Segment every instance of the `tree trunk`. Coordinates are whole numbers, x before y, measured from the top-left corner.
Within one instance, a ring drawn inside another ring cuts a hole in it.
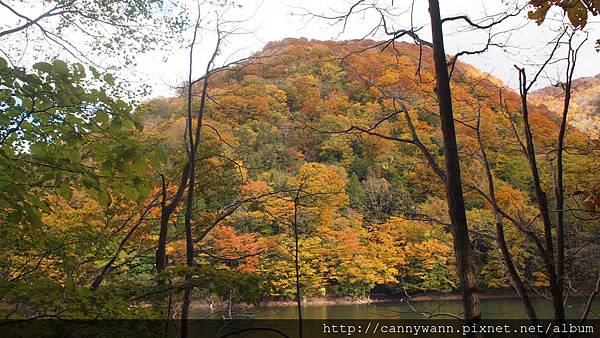
[[[446,192],[455,252],[457,263],[457,268],[462,289],[465,318],[469,323],[480,321],[480,303],[474,266],[472,257],[461,182],[461,176],[452,107],[450,84],[444,45],[439,5],[438,0],[429,0],[429,9],[431,21],[433,44],[433,54],[435,65],[437,89],[440,116],[444,142],[445,160],[447,179]]]
[[[298,326],[299,338],[302,338],[302,315],[301,298],[300,275],[299,252],[299,243],[298,220],[298,198],[300,193],[300,189],[294,200],[294,214],[293,225],[294,229],[295,251],[295,268],[296,290],[296,298],[298,317]]]
[[[162,272],[166,267],[167,260],[166,257],[166,247],[168,235],[168,227],[169,219],[183,198],[188,179],[189,169],[189,160],[185,165],[182,174],[181,180],[177,191],[170,204],[167,204],[167,187],[163,175],[162,180],[162,189],[161,212],[161,218],[159,236],[158,246],[156,254],[156,268],[158,273]],[[159,279],[159,284],[165,282],[161,279]]]
[[[566,246],[564,226],[564,214],[563,210],[564,206],[563,159],[564,142],[566,137],[568,113],[570,105],[572,86],[572,77],[575,65],[576,52],[570,49],[568,59],[565,85],[564,89],[565,93],[561,123],[558,137],[557,156],[556,154],[557,165],[555,185],[556,213],[556,263],[557,285],[562,291],[564,288],[565,268],[565,252]]]
[[[496,240],[500,253],[500,258],[509,279],[515,290],[520,297],[531,325],[537,325],[538,321],[536,312],[527,293],[527,290],[515,266],[505,238],[504,229],[501,212],[498,205],[495,193],[495,188],[494,181],[485,146],[482,138],[480,126],[480,120],[481,116],[477,116],[477,122],[476,133],[487,180],[489,197],[493,205],[496,230]]]
[[[561,322],[565,321],[563,298],[563,290],[558,284],[554,261],[554,245],[552,235],[552,227],[546,195],[541,186],[538,167],[535,155],[535,148],[529,118],[526,75],[524,69],[519,69],[520,88],[526,143],[527,156],[533,181],[537,201],[544,228],[544,234],[546,250],[546,257],[543,257],[545,263],[545,267],[548,275],[554,311],[554,317],[556,321]]]
[[[189,55],[189,67],[187,105],[186,141],[187,145],[186,148],[188,159],[188,191],[186,205],[186,210],[184,223],[186,243],[186,265],[191,270],[194,264],[193,240],[191,230],[191,220],[193,211],[194,203],[195,171],[197,145],[199,142],[199,135],[194,139],[193,126],[192,103],[192,82],[193,60],[193,52],[196,39],[200,15],[198,15],[198,19],[194,28],[194,32]],[[181,322],[181,338],[187,338],[189,335],[189,329],[188,322],[192,288],[191,283],[191,271],[188,271],[185,275],[185,287],[182,307]],[[197,128],[199,129],[201,125],[201,116],[200,114]],[[197,136],[200,132],[198,129]]]
[[[185,218],[186,257],[186,264],[188,268],[192,268],[194,265],[194,259],[193,240],[191,230],[191,219],[193,211],[195,172],[195,157],[193,151],[190,154],[190,170],[187,202]],[[181,338],[188,338],[188,326],[189,310],[191,302],[191,294],[192,288],[190,284],[191,280],[191,272],[186,272],[185,279],[186,283],[182,307],[182,316],[181,314],[182,323]]]

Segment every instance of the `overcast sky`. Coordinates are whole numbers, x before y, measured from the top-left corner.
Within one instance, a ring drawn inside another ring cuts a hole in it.
[[[244,57],[260,50],[267,42],[280,40],[289,37],[325,40],[344,40],[362,38],[378,21],[377,12],[371,11],[353,16],[344,29],[341,24],[333,25],[331,21],[304,14],[308,12],[329,16],[348,11],[349,5],[357,0],[238,0],[243,6],[242,10],[232,10],[225,14],[225,19],[234,20],[250,19],[237,25],[241,31],[247,31],[251,33],[230,37],[224,47],[218,62]],[[462,60],[496,76],[513,88],[517,85],[516,72],[513,65],[529,65],[529,70],[547,54],[546,44],[557,34],[552,29],[558,27],[562,16],[556,10],[541,27],[528,19],[526,10],[519,15],[506,21],[493,32],[498,34],[495,41],[508,43],[507,49],[493,48],[481,55],[463,56]],[[187,78],[188,49],[183,48],[169,53],[153,52],[138,56],[138,66],[118,75],[127,77],[129,82],[150,84],[153,89],[152,96],[168,96],[173,94],[173,88]],[[506,3],[514,0],[440,0],[442,17],[466,14],[474,20],[489,15],[503,13],[515,6]],[[487,33],[465,32],[465,25],[457,22],[444,25],[446,52],[451,55],[461,50],[477,50],[487,38]],[[599,23],[590,21],[586,29],[590,32],[588,42],[582,47],[575,76],[592,76],[600,73],[600,54],[594,50],[594,41],[600,37]],[[205,5],[202,9],[205,20],[202,25],[205,29],[197,46],[195,76],[200,76],[214,44],[213,24],[208,23],[213,10]],[[381,3],[394,3],[394,21],[388,22],[392,29],[409,28],[411,23],[410,0],[378,0]],[[416,0],[411,19],[416,27],[423,27],[421,31],[423,39],[430,40],[427,5],[426,0]],[[547,72],[548,78],[555,78],[563,71],[554,67]],[[195,1],[189,0],[191,16],[195,16]],[[549,80],[539,82],[541,87],[550,84]],[[380,33],[371,38],[383,39],[384,35]],[[0,17],[7,17],[4,15],[0,9]],[[377,0],[369,0],[364,3],[370,3]],[[520,27],[515,31],[510,30],[515,27]]]
[[[330,16],[348,9],[350,0],[336,0],[332,1],[316,0],[245,0],[243,12],[229,12],[229,18],[253,18],[240,25],[253,33],[231,38],[222,54],[221,62],[228,56],[230,60],[248,55],[261,49],[267,42],[280,40],[289,37],[325,40],[335,39],[342,40],[359,38],[363,36],[377,23],[378,19],[374,11],[356,15],[348,23],[344,32],[341,24],[331,26],[331,21],[304,14],[308,12]],[[527,11],[523,11],[519,16],[511,20],[494,32],[499,32],[519,24],[520,28],[516,31],[499,35],[497,41],[509,41],[509,49],[494,48],[482,55],[461,57],[461,60],[472,64],[484,71],[490,72],[512,87],[517,85],[516,73],[513,65],[535,64],[547,53],[545,46],[556,33],[552,29],[559,24],[551,19],[540,26],[526,19]],[[165,56],[154,53],[139,59],[140,65],[137,69],[139,76],[153,86],[155,95],[168,95],[172,93],[171,88],[187,78],[187,51],[183,50],[172,54],[164,61]],[[487,15],[505,12],[508,6],[501,1],[465,0],[441,0],[442,15],[446,17],[461,14],[467,14],[473,18],[480,18]],[[461,31],[464,25],[453,24],[445,26],[446,53],[453,54],[460,50],[480,48],[488,35]],[[577,77],[600,74],[600,55],[594,49],[594,41],[600,37],[600,31],[597,23],[591,21],[587,28],[590,32],[589,41],[582,47],[576,72]],[[420,0],[415,3],[413,14],[414,26],[423,26],[423,38],[430,39],[428,20],[427,1]],[[410,26],[410,14],[408,10],[411,2],[395,0],[398,15],[394,27],[399,28],[406,28]],[[208,57],[208,53],[214,44],[212,32],[206,32],[199,44],[197,59],[198,64],[204,64]],[[549,78],[555,78],[561,73],[560,69],[550,69],[547,74]],[[557,21],[563,19],[556,11],[551,17]],[[539,84],[544,86],[550,84],[550,80],[544,80]],[[202,71],[201,67],[196,67],[198,77]],[[381,33],[374,38],[384,38]]]

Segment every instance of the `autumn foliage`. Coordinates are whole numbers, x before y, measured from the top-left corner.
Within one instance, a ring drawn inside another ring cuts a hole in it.
[[[253,60],[217,73],[210,79],[206,115],[197,160],[196,199],[192,226],[197,264],[191,271],[200,296],[255,302],[262,297],[293,298],[295,290],[294,257],[294,225],[298,226],[300,280],[304,296],[367,296],[377,287],[391,293],[409,291],[449,291],[458,287],[443,183],[414,143],[399,141],[412,138],[413,131],[438,163],[443,161],[431,50],[402,42],[372,49],[373,40],[336,42],[289,39],[267,45]],[[145,128],[135,136],[156,153],[157,161],[128,164],[121,175],[140,174],[138,191],[107,189],[101,201],[91,200],[92,192],[81,189],[59,195],[48,193],[40,222],[45,223],[44,232],[22,232],[31,247],[18,247],[0,268],[12,280],[4,300],[21,299],[34,284],[22,274],[35,267],[35,278],[50,281],[52,297],[30,295],[31,302],[50,307],[70,296],[97,302],[84,292],[112,258],[116,257],[98,291],[117,287],[140,303],[155,296],[156,273],[153,266],[158,232],[161,193],[175,195],[186,156],[183,141],[185,130],[185,98],[158,98],[142,104],[133,114]],[[533,232],[540,229],[526,160],[521,153],[520,97],[495,78],[459,61],[452,74],[452,88],[468,218],[480,284],[485,288],[509,287],[494,239],[493,206],[472,187],[485,187],[485,172],[478,154],[479,144],[474,128],[475,116],[480,116],[480,133],[485,141],[499,204],[514,219],[529,220]],[[566,136],[570,148],[584,150],[567,154],[565,166],[567,203],[598,211],[598,163],[591,136],[575,129]],[[530,288],[543,288],[546,284],[543,266],[533,247],[514,226],[507,224],[505,234],[517,268]],[[191,269],[185,266],[182,206],[169,218],[168,269],[161,274],[176,284]],[[541,161],[549,161],[558,127],[557,115],[544,106],[532,106],[530,119]],[[590,265],[598,255],[597,241],[581,249],[586,259],[568,261],[574,286],[592,279]],[[598,225],[570,213],[567,217],[576,227],[569,239],[573,244],[590,238]],[[547,165],[541,166],[543,186],[551,187],[552,173]],[[126,316],[128,304],[118,303],[111,314]],[[75,316],[90,315],[85,305]],[[409,111],[400,110],[400,101]],[[110,302],[108,292],[103,301]]]

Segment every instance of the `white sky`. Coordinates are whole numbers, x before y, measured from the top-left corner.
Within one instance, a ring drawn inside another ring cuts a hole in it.
[[[232,10],[225,14],[225,19],[236,20],[253,17],[237,26],[253,33],[232,36],[224,47],[218,63],[243,57],[260,50],[267,42],[280,40],[289,37],[303,37],[322,40],[336,39],[341,40],[361,38],[379,21],[374,11],[353,16],[342,35],[342,25],[332,25],[328,20],[300,15],[308,9],[313,13],[329,15],[348,10],[353,0],[237,0],[245,7],[241,10]],[[474,65],[483,71],[490,72],[512,87],[517,85],[516,73],[513,64],[528,65],[533,70],[532,63],[537,63],[547,51],[546,45],[556,34],[550,28],[559,24],[550,19],[540,27],[526,18],[527,11],[523,11],[519,16],[506,21],[496,32],[523,25],[516,31],[499,35],[502,41],[509,41],[510,48],[505,51],[494,48],[482,55],[460,57],[461,60]],[[149,84],[153,89],[152,96],[173,96],[173,88],[187,78],[188,51],[184,48],[168,54],[153,52],[138,56],[138,66],[119,76],[125,75],[131,82]],[[442,17],[466,14],[474,20],[488,14],[503,13],[508,7],[507,0],[440,0]],[[600,71],[600,54],[594,51],[594,43],[600,36],[599,18],[588,23],[589,39],[581,49],[575,77],[597,75]],[[448,23],[444,25],[445,31],[446,53],[452,54],[465,49],[478,49],[487,36],[480,33],[464,32],[465,25],[458,23]],[[207,60],[214,46],[214,32],[205,30],[196,48],[194,77],[201,76]],[[395,20],[388,23],[396,29],[410,27],[410,10],[411,0],[379,0],[380,4],[394,2]],[[430,40],[429,14],[426,0],[414,0],[413,21],[415,26],[422,26],[422,38]],[[558,67],[548,70],[547,77],[556,79],[562,72]],[[210,8],[202,7],[203,14],[208,20],[212,12]],[[557,11],[549,17],[557,20],[563,20]],[[539,87],[549,85],[550,80],[540,81]],[[195,11],[195,1],[189,0],[191,9]],[[0,17],[7,13],[0,8]],[[215,25],[206,23],[204,27],[210,28]],[[373,37],[381,39],[384,35],[380,34]],[[33,18],[35,10],[29,12]],[[368,3],[378,0],[367,0]]]
[[[300,15],[308,9],[315,14],[335,15],[336,11],[348,11],[350,0],[245,0],[243,13],[229,13],[232,18],[249,17],[258,8],[252,19],[242,24],[245,29],[251,30],[252,34],[233,37],[223,51],[223,57],[228,56],[230,60],[248,55],[261,49],[267,42],[280,40],[288,37],[324,40],[337,39],[351,39],[363,37],[378,20],[374,12],[369,12],[365,15],[357,14],[348,24],[346,30],[342,35],[342,24],[332,26],[329,20]],[[506,52],[494,47],[483,55],[465,56],[460,59],[474,65],[483,71],[490,72],[512,87],[518,86],[514,64],[524,65],[537,63],[547,50],[544,45],[556,34],[550,28],[558,24],[550,19],[540,27],[526,18],[527,11],[523,11],[519,17],[514,19],[498,30],[504,30],[515,25],[526,25],[511,34],[504,34],[503,38],[509,38],[511,47]],[[155,95],[168,95],[172,93],[171,88],[187,78],[187,66],[188,50],[183,50],[170,56],[166,62],[156,53],[140,59],[139,74],[153,86]],[[476,20],[487,14],[496,14],[505,11],[507,6],[500,1],[468,0],[441,0],[442,17],[465,14]],[[597,75],[600,71],[600,54],[594,50],[594,41],[600,37],[600,30],[597,22],[590,21],[586,29],[590,31],[589,39],[581,49],[575,77]],[[445,25],[446,53],[452,54],[464,49],[477,49],[485,40],[486,36],[469,32],[456,32],[465,25],[455,24]],[[415,26],[423,25],[423,37],[430,41],[430,28],[427,24],[429,17],[426,0],[416,0],[413,15]],[[197,64],[197,76],[201,75],[204,64],[214,44],[211,34],[205,34],[198,47]],[[410,24],[410,14],[406,11],[412,2],[395,0],[395,5],[399,14],[395,28],[407,28]],[[546,73],[549,78],[556,79],[562,72],[556,68]],[[543,79],[539,86],[550,85],[550,80]],[[562,16],[556,11],[552,17],[560,21]]]

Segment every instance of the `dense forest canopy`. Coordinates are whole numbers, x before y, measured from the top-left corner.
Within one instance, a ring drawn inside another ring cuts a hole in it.
[[[222,40],[234,33],[217,30],[217,45],[202,77],[192,78],[193,54],[198,26],[196,22],[190,53],[190,75],[175,96],[132,102],[128,89],[112,73],[83,61],[40,60],[29,67],[15,66],[8,55],[0,56],[0,312],[4,319],[57,318],[170,318],[177,316],[188,318],[190,301],[260,304],[264,299],[297,300],[300,314],[300,301],[323,297],[365,299],[377,292],[391,295],[462,290],[467,269],[461,259],[450,183],[455,176],[447,157],[456,151],[460,160],[457,170],[468,230],[466,237],[476,285],[481,289],[515,289],[527,309],[529,292],[554,299],[555,319],[560,321],[562,296],[586,296],[599,285],[600,140],[598,76],[572,80],[578,48],[576,42],[587,19],[567,13],[572,25],[562,30],[547,62],[566,62],[566,81],[527,94],[546,64],[532,79],[518,65],[519,91],[453,56],[440,54],[439,41],[425,42],[412,31],[413,42],[368,40],[324,41],[301,38],[271,42],[253,56],[215,67]],[[109,6],[105,18],[96,7],[82,8],[60,1],[44,15],[102,22],[114,28],[107,41],[113,52],[127,43],[118,36],[133,33],[131,49],[160,42],[141,32],[164,21],[170,35],[182,31],[186,17],[182,14],[155,21],[150,4],[134,2],[124,8]],[[442,94],[444,71],[446,75],[456,149],[450,148]],[[537,10],[530,15],[541,23],[549,7],[563,3],[531,1]],[[225,1],[210,3],[221,9],[236,5]],[[54,32],[41,29],[42,34],[58,34],[66,23],[62,21]],[[554,54],[565,51],[568,57],[554,60]],[[89,38],[100,43],[103,37],[90,33]],[[536,321],[535,312],[527,310],[528,320]],[[133,21],[140,30],[125,29]],[[597,5],[588,11],[597,16]]]
[[[598,122],[600,115],[600,100],[597,95],[600,85],[600,74],[593,77],[584,77],[574,80],[573,85],[573,98],[572,117],[571,124],[584,132],[597,133]],[[543,88],[532,93],[532,97],[535,101],[545,105],[551,110],[556,112],[560,112],[560,101],[563,96],[559,87],[552,86]]]
[[[215,287],[204,289],[204,296],[213,297],[235,290],[236,297],[255,302],[260,296],[294,297],[292,220],[293,196],[299,190],[298,216],[301,252],[301,279],[305,296],[366,296],[377,284],[393,290],[414,289],[445,292],[457,287],[441,183],[415,145],[395,140],[411,138],[406,116],[401,114],[374,127],[378,121],[396,111],[394,100],[404,100],[417,135],[438,162],[443,154],[435,113],[434,83],[429,49],[424,49],[419,74],[413,73],[421,53],[416,45],[400,43],[363,52],[373,41],[328,42],[291,39],[268,45],[260,54],[270,57],[222,71],[211,79],[208,103],[198,160],[198,205],[193,226],[202,231],[233,205],[237,208],[195,244],[198,250],[196,280]],[[71,157],[100,156],[102,161],[89,158],[94,176],[119,175],[118,184],[97,190],[95,182],[86,191],[86,173],[54,193],[52,187],[23,191],[36,198],[41,210],[22,215],[17,208],[6,216],[15,221],[32,216],[30,231],[8,232],[20,238],[2,237],[8,243],[20,243],[2,262],[11,277],[5,300],[15,302],[28,298],[54,308],[67,294],[80,302],[105,263],[112,258],[124,234],[131,231],[101,289],[114,290],[115,284],[129,292],[150,288],[153,283],[154,253],[157,234],[159,175],[167,176],[186,159],[181,140],[185,132],[186,101],[184,96],[149,100],[126,118],[137,120],[138,130],[115,126],[119,121],[113,109],[109,118],[95,112],[98,125],[78,128],[90,129],[84,140],[73,140],[75,154],[61,152],[67,166]],[[526,163],[510,123],[519,112],[519,96],[498,80],[459,62],[452,78],[458,119],[465,122],[457,126],[467,188],[484,186],[483,170],[477,158],[477,140],[471,125],[478,116],[497,186],[499,203],[514,217],[525,220],[535,217],[530,177],[524,174]],[[493,242],[493,217],[490,204],[473,189],[465,190],[481,285],[488,288],[509,287]],[[585,153],[568,155],[566,192],[576,204],[587,198],[578,191],[597,184],[598,163],[591,147],[592,136],[573,130],[567,139],[570,147],[583,149]],[[531,287],[543,288],[547,282],[540,261],[518,231],[509,227],[506,234],[519,268]],[[557,115],[542,106],[533,107],[530,115],[540,151],[554,147],[552,135],[557,132]],[[174,213],[167,251],[172,268],[166,270],[175,274],[185,255],[185,241],[181,236],[181,213]],[[586,252],[570,266],[574,285],[592,280],[597,249],[595,245],[572,248]],[[574,246],[598,234],[594,221],[580,223],[581,231],[571,237]],[[15,150],[15,156],[26,156],[29,162],[54,154],[48,146],[37,150],[32,139],[29,151]],[[108,128],[114,140],[101,141],[93,136],[95,128]],[[122,168],[116,173],[97,171],[111,158]],[[167,192],[175,192],[178,177],[168,177]],[[62,171],[57,178],[48,167],[50,180],[70,180]],[[40,277],[47,281],[38,295],[34,291]],[[550,185],[551,173],[543,168],[544,185]],[[130,142],[118,136],[123,130],[134,137]],[[131,156],[142,152],[152,163]],[[39,178],[25,174],[22,181],[33,182]],[[134,183],[131,188],[123,182],[128,178]],[[89,315],[83,310],[74,316]]]

